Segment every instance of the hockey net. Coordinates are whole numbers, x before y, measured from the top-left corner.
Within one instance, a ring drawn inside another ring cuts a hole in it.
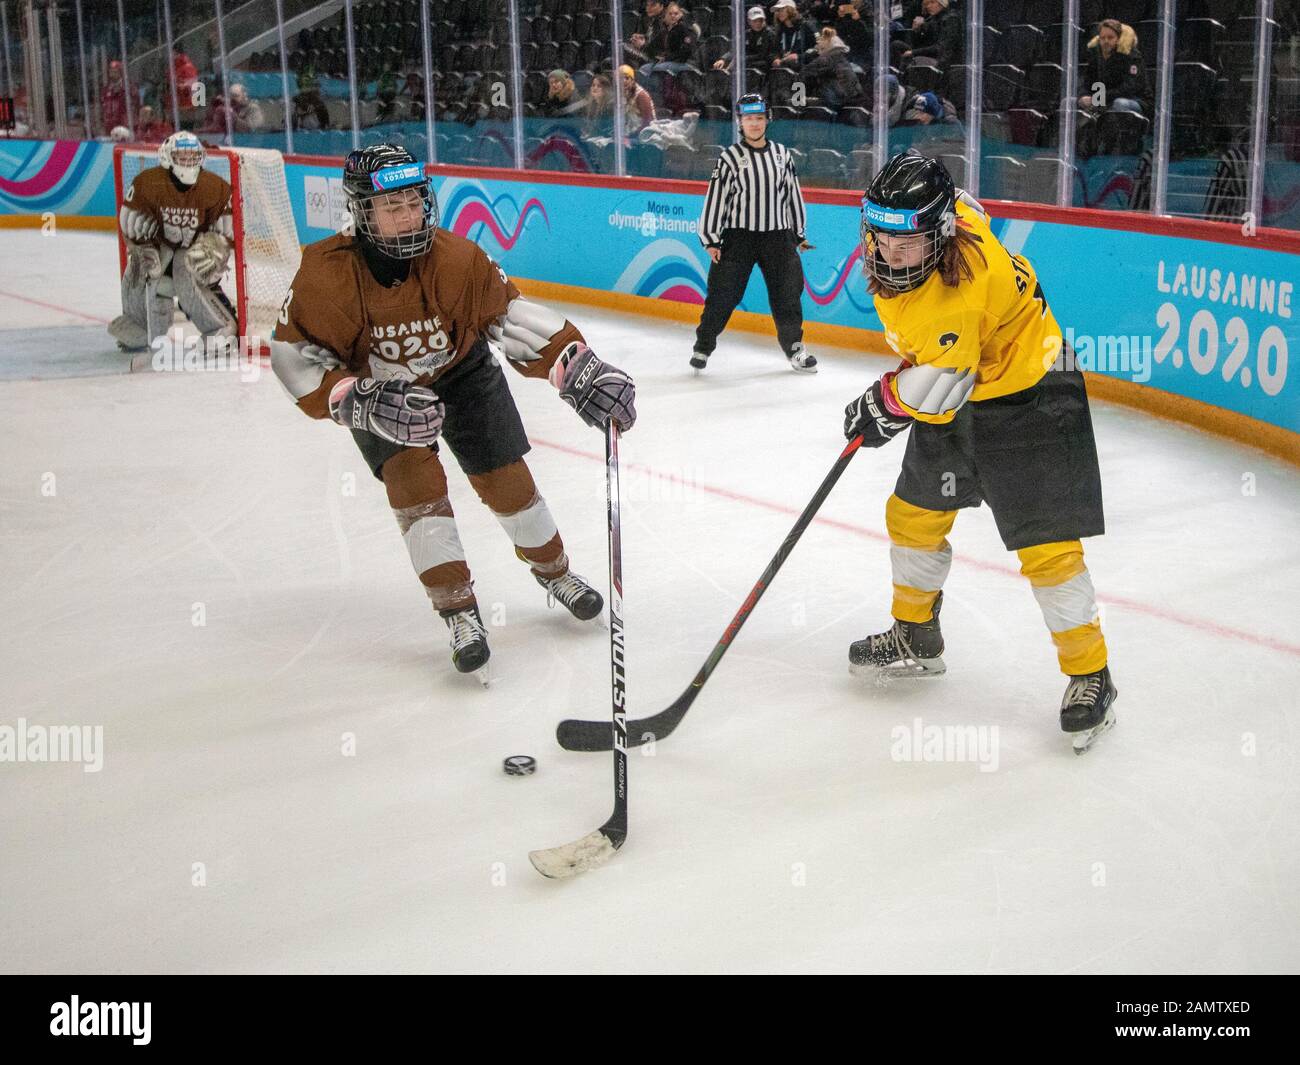
[[[237,311],[240,337],[260,337],[263,344],[268,340],[300,262],[301,254],[280,151],[269,149],[207,147],[204,167],[218,174],[231,185],[234,244],[229,266],[220,284]],[[116,208],[119,213],[126,190],[141,171],[157,165],[157,145],[116,145],[114,154]],[[120,270],[126,271],[126,245],[119,229]]]

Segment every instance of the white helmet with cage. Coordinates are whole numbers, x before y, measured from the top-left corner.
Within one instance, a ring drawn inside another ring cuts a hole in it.
[[[159,164],[171,172],[179,183],[191,187],[197,182],[199,174],[206,157],[206,151],[200,139],[189,131],[180,131],[170,135],[160,146],[158,154]]]

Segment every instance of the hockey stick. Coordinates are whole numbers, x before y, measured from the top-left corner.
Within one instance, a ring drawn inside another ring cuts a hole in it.
[[[667,737],[682,721],[702,688],[719,663],[739,631],[862,443],[860,434],[849,442],[803,511],[686,690],[666,709],[648,718],[632,721],[624,731],[623,741],[632,747]],[[609,726],[603,722],[567,719],[557,726],[557,740],[563,748],[573,751],[607,751],[613,742]]]
[[[529,852],[530,863],[543,875],[555,879],[568,878],[605,863],[622,847],[627,835],[627,747],[625,669],[625,643],[623,623],[620,502],[618,459],[618,428],[611,420],[606,431],[607,493],[610,612],[610,655],[612,698],[612,727],[607,723],[601,726],[606,742],[605,750],[614,749],[614,809],[608,820],[598,829],[571,843],[559,847]]]

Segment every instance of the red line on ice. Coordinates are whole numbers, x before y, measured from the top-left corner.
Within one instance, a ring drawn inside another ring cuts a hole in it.
[[[1294,655],[1300,657],[1300,646],[1266,636],[1222,625],[1209,621],[1160,609],[1139,601],[1115,595],[1099,596],[1103,603],[1121,607],[1190,628]],[[800,509],[731,490],[694,481],[690,486],[697,490],[778,513],[794,516],[800,514]],[[888,536],[879,530],[833,518],[817,517],[813,522],[888,544]],[[954,559],[964,565],[1024,580],[1018,569],[954,553]],[[604,464],[605,456],[538,439],[534,437],[532,443],[549,449]],[[681,483],[683,479],[641,463],[625,463],[626,469],[646,472],[666,481]]]
[[[5,291],[0,291],[0,297],[5,297],[49,309],[76,316],[91,321],[107,325],[110,320],[77,311],[62,305],[51,303],[37,299]]]

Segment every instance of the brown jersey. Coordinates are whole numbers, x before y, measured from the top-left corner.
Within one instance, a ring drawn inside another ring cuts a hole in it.
[[[411,261],[408,278],[393,287],[384,286],[372,276],[355,237],[336,235],[308,246],[275,328],[274,340],[288,343],[311,343],[334,353],[352,374],[382,379],[398,377],[427,386],[464,357],[492,323],[500,319],[519,292],[496,263],[477,245],[444,229],[437,229],[431,251]],[[527,364],[510,363],[526,376],[545,377],[559,351],[558,343]]]
[[[148,219],[142,232],[138,219],[131,232],[127,232],[128,239],[144,238],[138,242],[165,245],[177,250],[189,247],[198,233],[215,230],[228,238],[232,236],[230,184],[209,170],[201,170],[195,185],[179,190],[167,168],[157,166],[143,171],[135,177],[124,197],[123,216],[129,210]]]

